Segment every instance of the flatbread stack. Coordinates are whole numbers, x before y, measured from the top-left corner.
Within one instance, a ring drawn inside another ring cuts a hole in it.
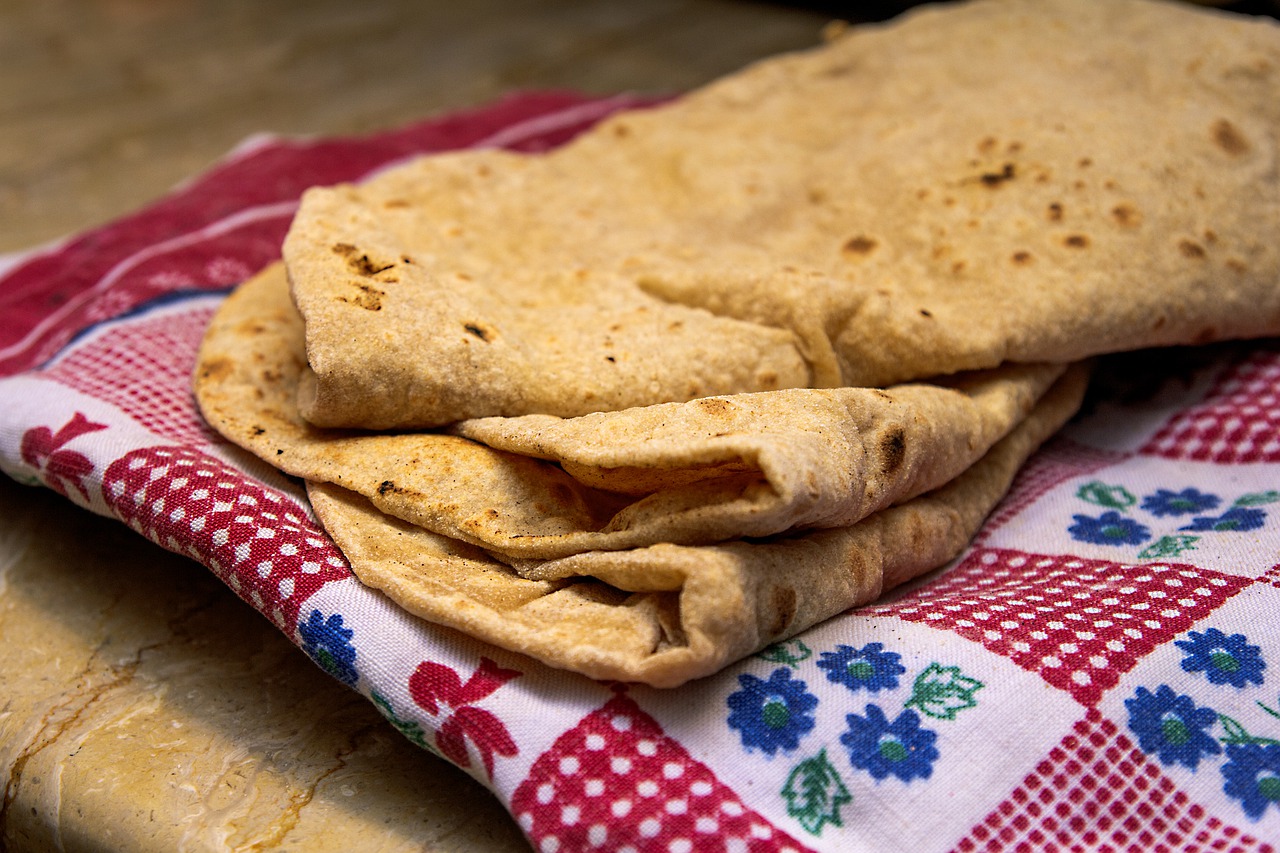
[[[209,423],[233,442],[306,483],[315,511],[360,578],[412,613],[588,676],[670,686],[701,676],[946,563],[964,548],[1032,452],[1077,410],[1091,357],[1105,352],[1280,334],[1280,26],[1151,0],[979,0],[912,12],[886,25],[850,28],[813,50],[764,61],[661,107],[617,115],[557,150],[533,156],[486,149],[420,158],[353,185],[311,189],[304,197],[278,263],[236,290],[210,324],[195,371],[195,394]]]

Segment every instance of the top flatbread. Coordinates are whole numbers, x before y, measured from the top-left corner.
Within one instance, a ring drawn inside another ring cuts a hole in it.
[[[1280,180],[1276,157],[1280,117],[1280,29],[1275,23],[1142,0],[982,0],[919,11],[886,26],[856,28],[819,49],[766,61],[661,108],[614,117],[561,150],[533,157],[487,150],[422,159],[357,185],[309,191],[284,246],[293,295],[306,324],[307,368],[298,397],[303,416],[317,426],[418,427],[484,416],[541,413],[563,416],[713,395],[799,386],[882,385],[1012,361],[1061,363],[1112,350],[1280,334]]]

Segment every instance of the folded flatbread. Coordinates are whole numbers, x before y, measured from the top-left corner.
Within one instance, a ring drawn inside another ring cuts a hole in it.
[[[389,515],[513,560],[558,558],[593,550],[618,550],[664,543],[694,545],[815,528],[840,527],[944,485],[970,467],[1027,416],[1065,368],[1058,365],[1016,365],[953,378],[948,385],[910,384],[888,388],[793,389],[709,398],[563,419],[536,415],[463,421],[448,431],[381,433],[317,429],[296,411],[297,388],[305,365],[302,322],[289,298],[283,269],[276,264],[234,291],[211,322],[200,352],[195,388],[204,416],[219,432],[285,472],[310,481],[332,483],[359,494]]]
[[[417,160],[366,182],[308,191],[283,247],[295,300],[305,320],[308,363],[299,394],[302,415],[315,425],[375,428],[435,426],[469,418],[537,413],[566,417],[668,401],[791,387],[879,386],[1012,362],[1067,363],[1102,352],[1280,333],[1280,97],[1280,27],[1274,22],[1147,0],[978,0],[919,10],[885,26],[855,27],[819,49],[770,59],[659,108],[616,116],[549,155],[474,151]]]
[[[295,404],[304,362],[303,324],[290,300],[283,270],[278,264],[238,288],[222,305],[206,333],[196,368],[195,390],[204,415],[219,432],[283,471],[306,479],[315,511],[360,578],[417,615],[586,675],[670,686],[707,673],[946,562],[970,539],[1029,453],[1076,410],[1084,385],[1083,371],[1054,365],[1011,366],[957,378],[944,385],[912,384],[882,389],[797,389],[728,396],[563,419],[543,415],[461,422],[450,432],[375,433],[318,429],[302,419]]]
[[[1079,359],[1116,350],[1280,334],[1280,98],[1280,26],[1145,0],[977,0],[918,11],[888,25],[853,29],[821,48],[766,61],[662,107],[616,116],[551,154],[469,151],[414,160],[362,183],[308,191],[284,244],[284,262],[242,286],[217,313],[200,351],[194,385],[204,415],[225,437],[307,483],[315,511],[360,578],[414,614],[587,675],[669,686],[700,676],[947,562],[966,545],[1029,455],[1077,409],[1086,380]]]
[[[947,563],[968,544],[1028,456],[1076,411],[1085,383],[1084,370],[1072,369],[1050,390],[1033,412],[976,464],[940,489],[880,511],[855,524],[776,537],[698,546],[663,544],[621,551],[593,551],[516,569],[487,554],[382,513],[363,497],[329,484],[310,484],[307,492],[317,514],[363,583],[382,590],[408,612],[563,668],[598,678],[670,687],[714,673],[730,663],[852,607],[873,601],[885,591]]]

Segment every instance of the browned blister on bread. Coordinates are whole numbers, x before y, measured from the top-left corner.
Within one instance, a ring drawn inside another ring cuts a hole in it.
[[[852,27],[826,46],[765,61],[658,108],[614,116],[561,149],[535,156],[488,150],[424,158],[387,171],[362,185],[315,189],[306,195],[284,247],[293,293],[306,323],[309,365],[301,400],[303,417],[323,426],[418,427],[492,415],[549,414],[565,417],[655,403],[789,387],[879,386],[1015,362],[1068,362],[1115,350],[1271,335],[1280,331],[1280,97],[1280,24],[1146,0],[978,0],[921,9],[887,25]]]

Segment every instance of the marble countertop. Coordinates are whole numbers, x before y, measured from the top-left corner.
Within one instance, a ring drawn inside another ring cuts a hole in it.
[[[90,515],[56,495],[0,478],[0,816],[0,851],[351,850],[514,851],[528,846],[502,806],[468,776],[406,741],[361,697],[330,678],[203,567],[155,547],[116,522]],[[604,93],[681,91],[768,54],[814,43],[830,15],[820,10],[747,2],[668,0],[633,4],[577,0],[494,0],[425,4],[402,0],[243,3],[220,0],[7,0],[0,19],[0,253],[22,250],[106,222],[157,197],[253,133],[342,134],[374,131],[450,109],[486,102],[514,89],[557,87]]]

